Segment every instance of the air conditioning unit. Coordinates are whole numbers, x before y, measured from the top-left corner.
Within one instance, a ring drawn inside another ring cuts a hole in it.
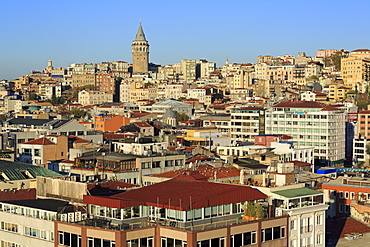
[[[74,212],[70,212],[72,213],[68,213],[68,222],[74,222],[75,220],[75,216],[74,218],[75,214]]]
[[[75,213],[75,221],[78,222],[82,220],[82,212],[78,211],[76,212]]]
[[[84,212],[81,216],[82,220],[86,220],[87,218],[87,214],[85,213]]]
[[[60,221],[65,222],[67,222],[68,217],[67,214],[61,214],[60,217]]]

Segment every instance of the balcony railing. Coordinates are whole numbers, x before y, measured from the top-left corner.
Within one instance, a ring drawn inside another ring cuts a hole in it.
[[[310,226],[305,226],[301,227],[301,233],[306,233],[314,231],[313,230],[313,225],[308,225]]]

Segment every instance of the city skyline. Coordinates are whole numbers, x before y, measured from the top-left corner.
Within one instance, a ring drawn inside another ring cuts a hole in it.
[[[1,4],[3,17],[0,24],[2,37],[0,43],[2,49],[0,63],[0,79],[14,80],[19,76],[28,74],[33,70],[41,70],[46,67],[49,57],[53,62],[54,67],[65,67],[73,63],[97,63],[105,61],[125,61],[131,63],[131,43],[134,39],[141,19],[146,37],[150,45],[149,61],[161,65],[178,63],[183,59],[206,59],[222,66],[227,56],[230,62],[256,62],[257,55],[269,55],[276,56],[288,54],[295,55],[299,52],[304,52],[313,57],[317,49],[349,49],[368,48],[369,33],[365,31],[370,21],[366,19],[366,10],[369,5],[368,1],[352,1],[350,6],[345,1],[329,1],[325,2],[313,1],[307,3],[288,1],[281,3],[275,1],[227,3],[219,1],[207,2],[188,1],[184,3],[175,3],[167,1],[160,1],[155,5],[147,0],[136,3],[123,3],[119,1],[111,1],[109,6],[103,6],[97,1],[82,2],[66,1],[61,5],[45,1],[30,2],[20,1],[21,5],[14,8],[14,4],[6,2]]]

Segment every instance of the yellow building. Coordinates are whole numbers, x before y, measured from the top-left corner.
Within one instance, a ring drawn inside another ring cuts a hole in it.
[[[217,128],[207,127],[203,127],[205,128],[201,128],[185,129],[183,130],[185,133],[183,137],[185,141],[189,141],[191,144],[192,145],[197,145],[208,146],[210,141],[210,136],[211,138],[213,137],[212,132],[218,132]]]
[[[341,68],[342,78],[345,85],[345,86],[350,87],[354,90],[359,90],[357,91],[363,92],[366,90],[366,86],[368,81],[370,78],[370,57],[366,58],[357,56],[353,56],[346,58],[342,58],[341,63]]]
[[[347,87],[343,84],[329,84],[329,92],[328,97],[329,101],[335,102],[340,101],[344,101],[346,98],[347,93],[352,89],[351,87]]]

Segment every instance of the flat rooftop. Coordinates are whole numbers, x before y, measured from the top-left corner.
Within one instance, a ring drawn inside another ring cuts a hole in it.
[[[62,208],[69,204],[68,202],[59,200],[51,199],[34,199],[32,200],[24,200],[8,201],[4,201],[4,203],[7,203],[15,205],[38,209],[55,212],[59,212]]]

